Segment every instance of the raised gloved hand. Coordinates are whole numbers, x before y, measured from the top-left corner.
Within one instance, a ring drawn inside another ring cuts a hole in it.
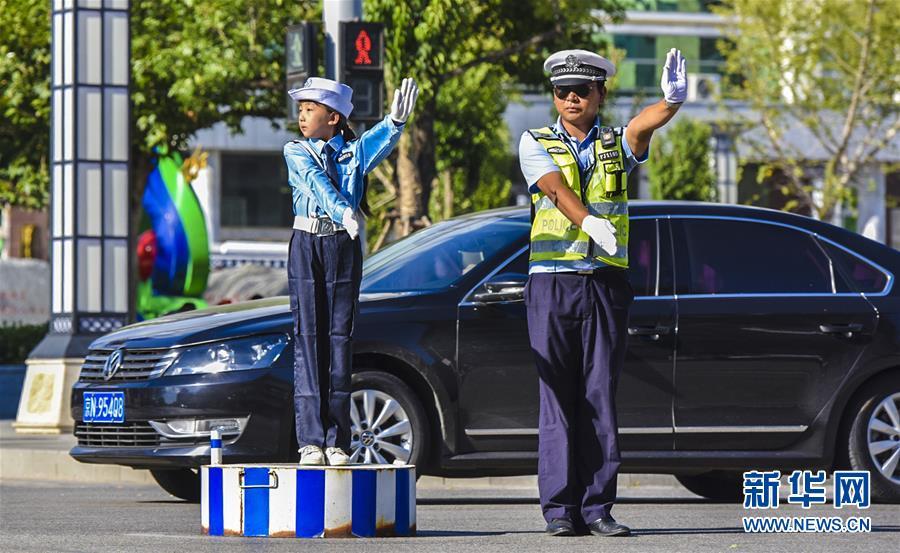
[[[583,221],[581,227],[590,237],[596,243],[609,255],[614,255],[618,249],[616,239],[616,230],[614,225],[610,221],[591,215],[587,215]]]
[[[347,231],[351,239],[354,240],[359,236],[359,223],[352,208],[346,208],[343,214],[341,224]]]
[[[687,95],[687,80],[686,75],[685,60],[680,51],[673,47],[667,54],[666,61],[662,73],[660,85],[663,92],[665,101],[671,104],[683,103],[686,99]]]
[[[405,123],[411,114],[415,105],[418,94],[418,88],[414,79],[410,78],[404,78],[399,89],[395,90],[390,113],[392,120],[398,125]]]

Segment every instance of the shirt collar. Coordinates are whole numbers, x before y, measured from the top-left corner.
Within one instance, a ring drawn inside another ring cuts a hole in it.
[[[338,152],[344,147],[346,143],[341,133],[337,133],[331,140],[326,141],[319,139],[309,139],[309,143],[314,147],[316,151],[321,155],[325,144],[330,144],[334,151]]]
[[[600,119],[599,114],[595,119],[594,124],[587,134],[583,142],[595,140],[599,135]],[[575,141],[577,143],[578,141],[567,132],[561,121],[561,115],[557,119],[555,126],[555,130],[558,134],[571,141]]]

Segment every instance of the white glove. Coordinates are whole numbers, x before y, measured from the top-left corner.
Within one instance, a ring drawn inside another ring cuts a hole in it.
[[[609,255],[614,255],[618,249],[616,239],[616,230],[614,225],[606,219],[602,219],[592,215],[587,215],[583,221],[581,227],[590,237],[596,243]]]
[[[418,94],[418,88],[414,79],[410,78],[404,78],[400,87],[395,90],[390,115],[394,122],[399,125],[405,123],[411,114],[415,105]]]
[[[666,103],[682,103],[686,100],[687,92],[687,82],[686,75],[685,60],[679,50],[672,48],[667,54],[666,61],[663,69],[660,83]]]
[[[342,217],[341,224],[347,231],[351,239],[354,240],[359,236],[359,223],[354,213],[352,208],[346,208]]]

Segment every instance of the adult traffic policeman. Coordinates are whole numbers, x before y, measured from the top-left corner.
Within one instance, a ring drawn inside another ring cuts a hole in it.
[[[588,533],[606,536],[628,535],[631,531],[612,517],[620,459],[614,394],[625,357],[628,311],[634,295],[624,272],[628,265],[628,226],[627,173],[647,159],[651,135],[673,117],[686,97],[685,61],[675,48],[668,53],[661,80],[664,99],[644,109],[624,127],[603,127],[597,113],[606,98],[605,80],[616,73],[611,61],[586,50],[567,50],[554,53],[545,61],[544,70],[549,72],[559,118],[553,126],[525,131],[519,144],[520,164],[534,202],[528,281],[525,294],[530,341],[539,374],[540,407],[539,430],[539,494],[548,534],[560,536]]]

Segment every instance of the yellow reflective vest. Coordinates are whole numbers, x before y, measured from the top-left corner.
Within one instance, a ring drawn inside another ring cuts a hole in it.
[[[584,232],[574,224],[541,192],[531,195],[535,210],[531,233],[530,261],[568,261],[592,258],[612,266],[627,268],[628,264],[627,250],[629,229],[627,195],[627,174],[625,170],[621,128],[602,127],[595,143],[595,166],[583,175],[579,170],[576,156],[549,126],[528,131],[548,153],[559,168],[564,181],[582,201],[591,215],[607,219],[615,226],[618,248],[614,255],[609,255]]]

